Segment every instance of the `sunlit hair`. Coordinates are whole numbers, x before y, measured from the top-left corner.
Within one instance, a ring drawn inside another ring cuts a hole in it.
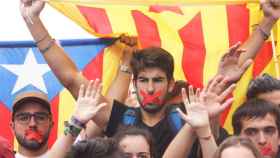
[[[262,158],[261,154],[259,152],[253,143],[247,138],[242,137],[238,136],[234,136],[227,138],[224,142],[220,144],[220,145],[216,151],[213,157],[214,158],[221,158],[222,152],[226,149],[230,148],[231,147],[243,147],[247,149],[252,152],[252,153],[255,157],[256,158]]]

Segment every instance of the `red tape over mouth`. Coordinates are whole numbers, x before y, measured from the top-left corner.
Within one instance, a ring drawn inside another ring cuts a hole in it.
[[[269,156],[273,155],[272,146],[271,144],[268,144],[261,149],[261,154],[264,156]]]
[[[25,136],[27,140],[34,140],[40,143],[44,142],[43,141],[43,136],[42,132],[35,130],[29,129],[25,131]]]
[[[148,105],[149,104],[163,105],[162,104],[162,102],[159,98],[160,95],[161,97],[161,91],[159,91],[151,95],[144,92],[145,91],[140,90],[140,94],[142,95],[143,99],[142,104],[144,107]]]

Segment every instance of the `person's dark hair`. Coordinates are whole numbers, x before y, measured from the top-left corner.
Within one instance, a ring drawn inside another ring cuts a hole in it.
[[[151,157],[154,157],[155,153],[154,144],[153,138],[151,134],[148,130],[139,127],[133,126],[120,126],[117,133],[114,136],[115,139],[118,145],[126,136],[143,136],[147,142],[150,148],[150,151]]]
[[[262,158],[261,154],[259,152],[253,143],[247,138],[236,136],[231,136],[233,137],[228,137],[224,142],[220,144],[213,157],[214,158],[221,158],[222,152],[226,149],[232,147],[244,147],[248,149],[252,152],[255,157],[256,158]]]
[[[110,138],[97,138],[89,140],[84,140],[79,142],[72,146],[71,150],[70,151],[67,155],[66,158],[96,158],[123,158],[123,152],[119,149],[117,144],[115,140]]]
[[[133,57],[130,64],[131,64],[132,69],[134,77],[134,79],[137,79],[139,72],[147,68],[158,68],[165,72],[167,76],[168,80],[169,80],[173,79],[174,65],[174,60],[170,53],[163,49],[158,47],[151,47],[143,49],[142,49],[137,52],[133,54]]]
[[[275,118],[278,131],[279,133],[280,131],[280,113],[278,107],[272,103],[269,102],[261,99],[259,99],[253,98],[255,99],[250,99],[248,100],[239,107],[234,113],[232,119],[232,124],[234,132],[235,135],[239,135],[241,133],[242,127],[242,120],[247,119],[245,120],[259,118],[263,118],[268,114],[270,114],[274,116]]]
[[[250,82],[248,87],[247,96],[248,99],[253,98],[255,98],[260,94],[274,91],[275,90],[280,90],[280,80],[274,78],[268,74],[263,74],[263,75],[258,77]]]

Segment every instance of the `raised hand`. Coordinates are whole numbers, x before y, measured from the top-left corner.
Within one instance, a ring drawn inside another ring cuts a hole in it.
[[[272,18],[270,19],[277,20],[280,16],[280,0],[260,0],[261,6],[263,10],[265,17]]]
[[[134,52],[136,52],[138,45],[137,37],[133,36],[130,36],[123,34],[120,37],[120,42],[124,44],[125,44],[124,51],[123,49],[122,63],[124,64],[128,64],[129,66],[130,62],[130,61]]]
[[[73,116],[77,118],[80,122],[85,123],[86,123],[94,117],[101,109],[107,105],[106,103],[100,103],[102,86],[99,80],[98,79],[94,81],[90,81],[90,82],[86,88],[84,87],[86,86],[82,85],[80,87],[78,99],[76,105],[77,103]]]
[[[201,103],[206,106],[206,110],[207,110],[210,117],[210,118],[218,116],[229,106],[230,106],[233,100],[234,99],[230,98],[226,100],[226,97],[234,90],[235,86],[235,84],[230,85],[228,88],[222,90],[218,87],[222,87],[224,85],[223,76],[217,76],[201,91],[199,98]]]
[[[194,93],[193,88],[191,85],[189,88],[189,97],[187,97],[186,91],[183,87],[182,92],[182,96],[185,107],[187,114],[184,114],[179,108],[178,110],[182,118],[195,129],[201,128],[207,126],[209,126],[209,120],[208,111],[206,110],[206,106],[201,104],[199,97],[199,90],[198,90],[195,92]]]
[[[220,75],[226,76],[228,84],[237,82],[241,77],[243,73],[247,70],[247,68],[251,65],[252,61],[253,60],[249,59],[240,65],[238,63],[240,54],[246,51],[247,50],[241,49],[239,49],[239,48],[241,44],[240,42],[236,43],[236,44],[229,48],[229,50],[224,54],[219,63],[218,72],[219,76]]]
[[[20,0],[20,10],[22,15],[25,19],[32,18],[36,16],[40,16],[39,15],[44,7],[45,3],[43,0]]]

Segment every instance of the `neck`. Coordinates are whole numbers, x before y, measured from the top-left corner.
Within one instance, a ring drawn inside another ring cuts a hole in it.
[[[151,127],[155,125],[164,118],[165,114],[165,107],[163,107],[159,112],[155,113],[149,113],[142,109],[141,108],[142,120],[146,125]]]
[[[47,144],[45,145],[38,150],[34,151],[27,149],[22,146],[19,146],[18,153],[27,157],[36,157],[42,155],[47,152],[48,148],[47,149]]]

